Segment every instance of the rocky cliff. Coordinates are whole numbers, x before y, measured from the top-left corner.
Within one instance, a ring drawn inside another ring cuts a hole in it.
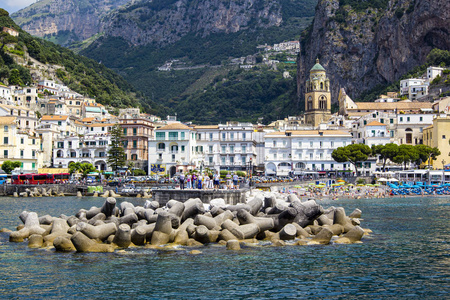
[[[384,0],[372,1],[342,0],[320,0],[316,8],[316,14],[312,25],[303,34],[301,40],[302,51],[298,58],[297,65],[298,72],[297,79],[299,101],[303,100],[304,91],[303,87],[316,58],[320,58],[320,62],[326,69],[332,85],[332,101],[337,101],[338,92],[340,88],[345,88],[347,93],[352,97],[357,97],[364,91],[371,89],[378,85],[392,82],[415,67],[425,62],[426,55],[434,48],[450,50],[450,17],[450,1],[422,0],[406,0],[390,1]]]
[[[26,31],[35,36],[42,37],[59,43],[60,44],[67,45],[75,41],[80,41],[88,38],[98,33],[100,29],[100,21],[102,17],[112,10],[128,2],[130,0],[41,0],[23,9],[12,15],[13,20]]]

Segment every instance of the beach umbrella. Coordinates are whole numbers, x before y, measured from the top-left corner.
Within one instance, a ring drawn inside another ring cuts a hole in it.
[[[378,187],[381,185],[379,184],[373,184],[373,186]]]
[[[386,178],[382,178],[384,177],[377,179],[377,181],[382,182],[386,182],[389,180]]]
[[[295,188],[302,188],[302,186],[297,185],[295,186],[293,187]]]
[[[339,182],[344,182],[345,184],[345,180],[340,180],[342,179],[336,181]]]

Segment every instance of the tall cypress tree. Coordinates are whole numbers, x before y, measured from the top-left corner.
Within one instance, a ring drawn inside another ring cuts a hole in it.
[[[124,150],[122,141],[123,131],[122,127],[118,123],[112,127],[111,133],[111,145],[108,151],[108,155],[107,162],[110,167],[111,167],[113,171],[117,171],[118,168],[125,166],[126,160],[126,154]]]

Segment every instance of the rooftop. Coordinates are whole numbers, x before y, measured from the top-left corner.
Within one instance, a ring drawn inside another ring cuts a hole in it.
[[[42,115],[41,121],[58,121],[67,120],[69,116],[65,115],[44,115],[43,117]]]
[[[167,125],[157,129],[156,130],[188,130],[192,130],[191,128],[181,123],[174,123]]]

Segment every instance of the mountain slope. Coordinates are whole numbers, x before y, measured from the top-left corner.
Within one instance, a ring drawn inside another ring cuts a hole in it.
[[[110,11],[128,2],[128,0],[41,0],[17,12],[12,15],[13,20],[26,31],[35,36],[41,37],[56,43],[67,46],[74,42],[85,40],[100,32],[100,19]]]
[[[99,64],[91,59],[78,55],[67,49],[44,40],[33,37],[16,25],[5,10],[0,9],[0,27],[4,26],[16,29],[20,33],[17,42],[12,50],[8,47],[3,48],[0,52],[2,59],[0,59],[0,78],[11,80],[11,74],[18,72],[13,69],[18,70],[21,75],[22,83],[31,83],[31,78],[28,78],[26,74],[30,74],[32,68],[33,62],[27,58],[27,55],[43,64],[54,65],[58,65],[56,74],[61,81],[75,91],[84,95],[96,98],[99,103],[116,107],[140,106],[149,111],[156,112],[150,106],[124,79],[107,68],[103,65]],[[12,56],[16,56],[18,60],[23,61],[22,65],[17,64],[12,60]]]
[[[312,25],[303,35],[301,41],[302,50],[298,60],[298,72],[297,81],[299,98],[303,97],[304,93],[303,86],[317,57],[326,70],[331,82],[333,101],[337,101],[339,88],[344,87],[350,96],[356,98],[362,93],[379,85],[384,85],[392,82],[415,67],[425,63],[426,56],[434,48],[450,50],[450,17],[450,1],[420,0],[406,0],[390,1],[386,0],[368,1],[346,0],[320,0],[316,9],[316,14]]]

